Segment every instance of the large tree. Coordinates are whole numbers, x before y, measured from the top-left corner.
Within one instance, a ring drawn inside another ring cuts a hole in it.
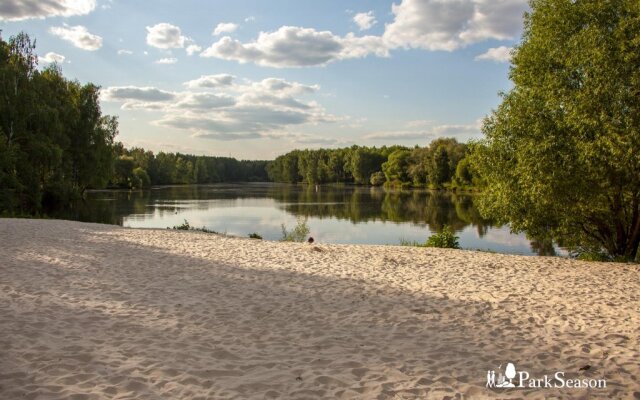
[[[85,189],[90,187],[97,188],[105,186],[112,173],[113,153],[113,140],[118,131],[116,118],[102,115],[99,103],[99,88],[91,84],[82,85],[77,82],[66,79],[57,65],[53,64],[42,70],[38,69],[35,43],[23,32],[5,41],[0,36],[0,212],[7,210],[14,212],[41,212],[44,207],[63,205],[80,196]]]
[[[485,120],[483,130],[485,137],[475,153],[474,160],[488,185],[481,206],[484,213],[510,223],[514,231],[524,231],[537,238],[551,237],[571,247],[605,250],[612,258],[630,260],[636,259],[640,236],[640,3],[636,0],[532,0],[530,13],[526,14],[522,43],[513,50],[510,77],[515,87],[503,96],[503,103]]]

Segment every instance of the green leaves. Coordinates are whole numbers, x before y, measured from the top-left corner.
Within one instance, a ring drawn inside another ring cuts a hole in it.
[[[481,205],[483,213],[511,223],[513,230],[526,232],[534,237],[550,236],[572,247],[602,248],[612,256],[635,257],[640,241],[640,224],[638,202],[640,195],[640,94],[639,64],[640,7],[637,1],[601,1],[537,0],[532,2],[532,11],[526,18],[523,40],[514,54],[510,75],[515,87],[503,97],[503,102],[483,124],[484,138],[471,160],[488,184]]]
[[[87,187],[105,187],[112,171],[113,139],[117,132],[117,121],[112,117],[102,116],[98,99],[99,88],[91,84],[84,85],[65,79],[58,67],[49,67],[41,71],[37,69],[37,57],[35,53],[35,43],[23,32],[5,42],[0,38],[0,128],[3,145],[0,166],[0,176],[3,181],[4,195],[0,196],[0,209],[14,209],[18,212],[37,213],[45,206],[60,206],[79,196]]]

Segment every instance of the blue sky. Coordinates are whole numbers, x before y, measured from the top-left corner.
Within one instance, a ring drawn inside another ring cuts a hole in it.
[[[439,136],[455,137],[461,141],[480,137],[480,120],[499,104],[498,91],[509,90],[508,69],[509,49],[520,40],[523,12],[527,9],[526,0],[293,1],[289,0],[184,1],[88,0],[3,0],[0,6],[0,28],[5,39],[23,30],[36,40],[41,67],[56,61],[67,77],[102,86],[102,112],[119,116],[120,132],[118,139],[129,145],[150,149],[267,160],[295,148],[340,147],[356,144],[371,145],[397,144],[424,145]]]

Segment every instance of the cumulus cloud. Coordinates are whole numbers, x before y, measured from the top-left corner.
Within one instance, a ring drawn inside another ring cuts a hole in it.
[[[249,43],[243,43],[226,36],[201,53],[201,57],[215,57],[228,60],[234,60],[242,63],[253,62],[260,65],[275,67],[301,67],[325,64],[338,59],[362,57],[372,53],[383,56],[389,54],[379,37],[370,36],[360,37],[349,35],[343,38],[335,35],[328,31],[317,31],[313,29],[290,26],[284,26],[274,32],[261,32],[256,41]]]
[[[501,63],[505,63],[511,61],[511,55],[512,47],[501,46],[496,48],[489,48],[486,52],[475,57],[475,60],[487,60]]]
[[[522,28],[522,16],[528,7],[527,0],[403,0],[398,4],[392,4],[393,21],[385,25],[384,33],[379,36],[358,36],[353,33],[340,36],[328,31],[320,31],[310,28],[283,26],[273,32],[261,32],[254,41],[244,42],[224,36],[200,54],[204,57],[213,57],[245,63],[251,62],[259,65],[279,68],[321,66],[334,61],[374,55],[385,58],[392,49],[417,48],[432,51],[453,51],[469,45],[487,40],[509,40],[517,37]],[[372,11],[356,14],[353,18],[361,30],[369,29],[376,21]]]
[[[391,6],[394,17],[393,23],[386,25],[383,37],[390,47],[419,48],[427,50],[439,50],[452,51],[470,44],[489,39],[505,40],[513,38],[519,34],[522,24],[522,16],[527,7],[527,0],[457,0],[453,1],[431,0],[403,0],[400,4]]]
[[[181,29],[174,25],[167,23],[160,23],[150,27],[146,27],[147,32],[146,43],[151,46],[162,49],[183,48],[189,39],[182,35]]]
[[[96,5],[96,0],[2,0],[0,3],[0,21],[4,20],[9,21],[17,21],[29,19],[42,19],[48,17],[56,17],[54,16],[68,17],[76,15],[84,15],[89,13],[95,9]]]
[[[234,23],[219,23],[214,30],[212,34],[212,35],[217,36],[223,33],[231,33],[235,31],[239,28],[239,25],[238,25]]]
[[[230,60],[235,60],[242,63],[251,62],[267,66],[307,66],[324,64],[338,56],[343,49],[338,37],[327,31],[319,32],[312,29],[285,26],[272,33],[261,32],[257,40],[252,43],[244,44],[229,37],[224,37],[203,52],[200,56],[207,57],[215,57]]]
[[[178,61],[178,59],[176,58],[162,58],[155,61],[156,64],[176,64]]]
[[[65,61],[65,56],[58,54],[54,52],[47,52],[44,57],[41,57],[38,59],[46,63],[56,63],[61,64]]]
[[[100,49],[102,46],[102,37],[92,34],[83,26],[69,26],[65,24],[63,27],[51,27],[49,31],[53,35],[58,37],[71,43],[76,47],[89,51],[94,51]]]
[[[121,102],[123,109],[132,109],[162,112],[162,116],[153,123],[157,125],[177,129],[186,130],[200,137],[221,140],[243,139],[263,137],[274,137],[289,127],[307,124],[330,123],[339,119],[329,114],[316,102],[302,99],[318,90],[318,86],[287,81],[282,79],[270,78],[255,82],[250,81],[239,84],[234,82],[235,78],[227,73],[202,77],[184,83],[189,90],[176,93],[150,87],[121,86],[107,88],[102,95],[102,100]],[[209,89],[216,89],[215,93]]]
[[[190,56],[196,53],[199,53],[202,49],[201,47],[195,44],[191,44],[186,47],[186,51],[189,56]]]
[[[234,79],[234,76],[227,74],[217,74],[215,75],[204,75],[197,79],[185,82],[184,85],[188,87],[193,89],[198,88],[217,88],[231,85]]]
[[[481,128],[482,120],[479,120],[474,123],[470,124],[446,124],[434,126],[430,131],[430,134],[437,137],[448,136],[456,136],[475,135],[479,135],[481,132]]]
[[[174,105],[177,108],[192,110],[205,110],[232,106],[236,104],[236,100],[231,96],[222,94],[202,93],[187,93],[182,95],[181,100]]]
[[[276,93],[278,95],[283,96],[289,96],[315,92],[320,89],[318,85],[306,85],[296,82],[290,82],[280,78],[266,78],[261,81],[238,87],[238,90],[251,93],[270,94]]]
[[[156,102],[173,100],[176,98],[176,94],[166,91],[151,87],[121,86],[115,86],[117,87],[112,87],[102,90],[101,95],[102,99],[106,101],[125,101],[136,100],[150,102]]]
[[[369,12],[357,13],[353,18],[353,20],[357,25],[361,31],[369,29],[375,25],[377,21],[376,20],[373,11],[367,11]]]

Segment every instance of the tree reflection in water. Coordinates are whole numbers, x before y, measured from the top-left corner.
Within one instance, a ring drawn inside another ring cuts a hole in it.
[[[422,190],[394,190],[377,187],[343,186],[315,186],[264,183],[193,185],[160,187],[142,191],[98,191],[88,192],[85,200],[63,210],[48,210],[51,217],[121,225],[130,218],[141,218],[147,221],[156,219],[159,227],[167,227],[166,219],[187,211],[211,212],[226,207],[242,207],[243,201],[265,200],[292,217],[307,217],[322,220],[340,220],[358,224],[373,222],[409,223],[415,226],[425,228],[425,240],[428,232],[440,232],[445,225],[459,232],[471,226],[479,238],[484,238],[490,228],[497,227],[490,221],[482,218],[474,204],[475,194]],[[555,249],[550,240],[531,240],[531,252],[542,255],[555,255]]]

